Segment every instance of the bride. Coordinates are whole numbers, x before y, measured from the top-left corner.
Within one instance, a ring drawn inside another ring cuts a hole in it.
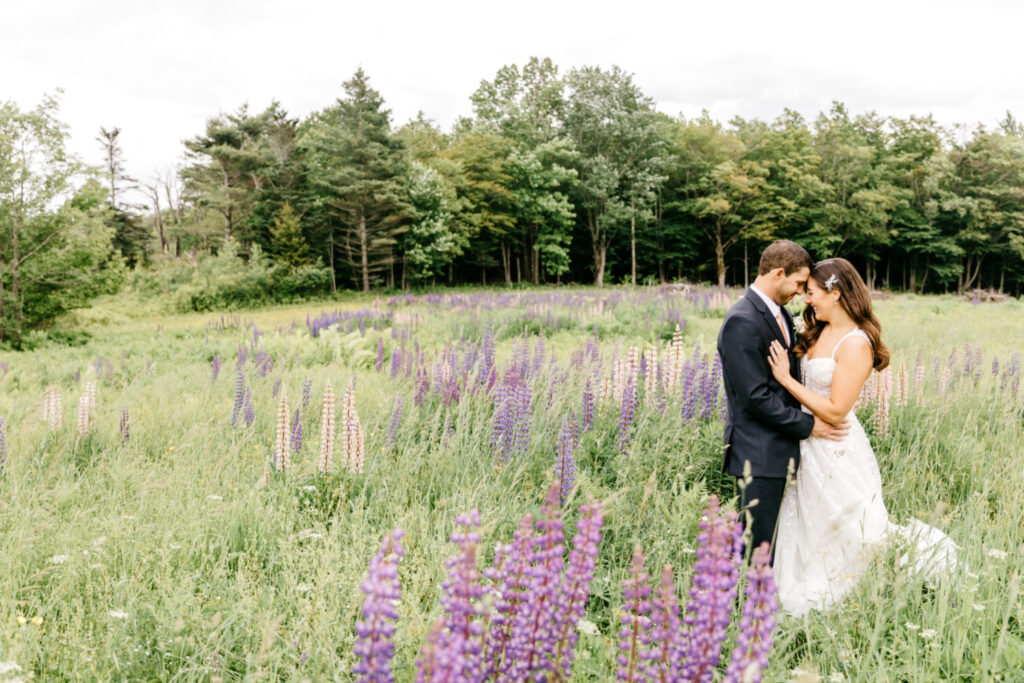
[[[791,377],[785,347],[774,341],[769,359],[775,379],[804,405],[804,410],[831,424],[849,421],[849,436],[838,442],[812,436],[800,443],[800,466],[781,504],[774,566],[779,598],[784,610],[799,617],[812,609],[828,609],[853,588],[887,538],[897,534],[909,540],[916,571],[931,578],[955,566],[956,546],[940,531],[915,520],[905,527],[890,523],[883,499],[881,478],[873,450],[853,408],[872,369],[882,370],[889,364],[889,351],[880,336],[880,324],[872,311],[869,292],[856,270],[846,259],[834,258],[816,263],[808,280],[803,317],[807,327],[794,348],[801,357],[803,384]]]

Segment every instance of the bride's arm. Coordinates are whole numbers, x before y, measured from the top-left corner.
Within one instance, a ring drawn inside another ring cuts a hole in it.
[[[844,420],[853,408],[872,369],[873,361],[870,344],[867,340],[856,337],[852,337],[837,349],[835,358],[837,363],[833,376],[830,395],[826,397],[815,393],[793,378],[789,372],[789,363],[786,351],[778,342],[773,342],[770,353],[769,362],[776,380],[815,415],[826,422],[836,424]]]

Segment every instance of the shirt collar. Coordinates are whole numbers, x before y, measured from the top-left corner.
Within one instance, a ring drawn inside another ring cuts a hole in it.
[[[750,290],[756,293],[765,303],[773,317],[779,316],[781,312],[781,306],[760,290],[755,285],[751,285]]]

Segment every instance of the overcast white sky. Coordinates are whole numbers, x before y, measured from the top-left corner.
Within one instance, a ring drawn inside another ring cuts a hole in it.
[[[86,162],[99,163],[101,154],[95,139],[100,126],[119,127],[129,172],[142,179],[181,160],[182,140],[202,132],[206,119],[247,102],[257,111],[276,98],[296,118],[327,105],[342,93],[341,86],[361,64],[401,125],[420,110],[447,129],[457,116],[471,113],[469,95],[504,64],[525,62],[531,55],[550,56],[564,72],[577,65],[617,65],[630,72],[663,113],[697,116],[704,107],[722,121],[734,115],[772,119],[788,106],[811,118],[839,99],[853,111],[902,116],[931,113],[941,122],[994,125],[1009,109],[1024,118],[1024,82],[1021,77],[1024,3],[1011,0],[813,1],[652,2],[648,0],[573,2],[546,0],[439,2],[318,2],[307,0],[229,2],[214,0],[0,0],[0,100],[13,100],[24,109],[33,107],[44,93],[64,88],[62,118],[71,126],[71,146]]]

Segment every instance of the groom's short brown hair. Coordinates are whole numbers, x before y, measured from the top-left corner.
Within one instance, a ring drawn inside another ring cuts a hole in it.
[[[768,246],[761,254],[759,265],[758,275],[763,275],[781,267],[787,276],[805,267],[809,269],[813,267],[813,262],[808,252],[801,246],[789,240],[777,240]]]

